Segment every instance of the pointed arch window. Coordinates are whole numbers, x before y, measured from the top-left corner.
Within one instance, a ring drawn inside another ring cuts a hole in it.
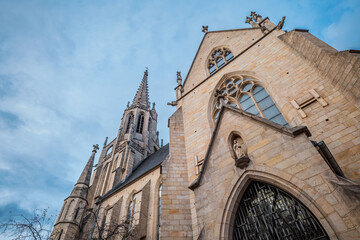
[[[138,118],[138,121],[136,131],[138,133],[142,133],[143,129],[144,119],[144,115],[145,114],[141,113]]]
[[[284,191],[272,185],[262,182],[252,181],[244,193],[237,209],[233,224],[233,240],[248,239],[286,239],[290,240],[295,239],[324,240],[329,238],[319,221],[316,218],[304,205],[292,196]]]
[[[208,68],[210,75],[214,73],[224,66],[234,58],[233,54],[232,53],[228,48],[222,47],[220,48],[216,48],[211,52],[210,57],[208,61]]]
[[[148,132],[150,133],[151,132],[151,128],[152,122],[151,117],[149,117],[148,124]]]
[[[131,124],[133,120],[134,117],[132,113],[130,113],[128,117],[128,119],[126,129],[126,133],[129,133]]]
[[[281,113],[276,106],[267,92],[264,87],[259,84],[256,80],[251,77],[247,76],[234,76],[225,80],[219,87],[216,92],[224,97],[224,103],[241,109],[245,111],[253,114],[267,119],[284,126],[289,127],[289,125]],[[217,121],[221,107],[222,107],[219,97],[214,97],[213,108],[213,120]]]
[[[130,231],[131,228],[133,223],[134,217],[134,212],[136,200],[136,195],[135,193],[132,197],[130,202],[128,208],[126,219],[126,223],[128,224],[127,227],[127,231]]]

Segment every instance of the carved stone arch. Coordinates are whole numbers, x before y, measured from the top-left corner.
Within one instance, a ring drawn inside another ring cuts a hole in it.
[[[107,147],[105,156],[109,156],[108,155],[113,153],[114,151],[113,146],[115,145],[113,144],[112,144],[108,146]]]
[[[74,199],[70,200],[70,201],[67,207],[63,217],[63,220],[69,220],[72,218],[68,218],[68,215],[72,216],[71,211],[73,209],[71,209],[74,204],[75,204],[75,200]]]
[[[225,103],[232,105],[234,105],[229,103],[236,103],[233,107],[240,107],[239,103],[241,95],[244,95],[243,87],[245,87],[247,81],[252,83],[251,91],[247,95],[251,96],[251,100],[256,106],[256,111],[258,111],[259,116],[264,117],[261,112],[263,111],[253,95],[253,90],[256,86],[263,87],[269,97],[280,113],[285,120],[284,125],[285,125],[289,122],[287,118],[282,115],[280,107],[277,102],[273,99],[277,99],[272,96],[272,91],[270,86],[267,81],[264,81],[265,78],[260,74],[252,71],[235,71],[223,75],[217,83],[214,88],[211,94],[208,105],[208,118],[209,124],[212,129],[215,127],[215,119],[218,114],[221,107],[220,100],[218,99],[221,95]],[[227,81],[235,89],[232,93],[229,88],[228,90]],[[224,96],[221,89],[224,89],[226,84],[226,88]],[[240,82],[239,84],[235,86],[235,82]],[[233,79],[234,83],[230,83]],[[242,80],[240,81],[234,79],[236,79]]]
[[[295,177],[296,176],[291,177],[278,170],[262,165],[261,166],[256,166],[251,170],[243,171],[238,178],[234,178],[230,185],[232,186],[224,195],[222,202],[223,203],[221,207],[224,211],[218,217],[216,221],[220,227],[215,229],[215,235],[220,239],[232,239],[233,229],[233,224],[236,212],[243,195],[252,181],[260,181],[274,186],[288,193],[294,197],[305,206],[306,206],[311,213],[316,217],[327,234],[332,239],[338,239],[329,221],[325,218],[326,214],[320,206],[315,201],[314,196],[311,196],[301,189],[310,188],[307,183]]]
[[[249,76],[255,79],[259,84],[260,85],[267,89],[268,85],[266,82],[262,82],[261,79],[264,79],[260,74],[252,71],[240,70],[242,71],[235,71],[224,74],[217,83],[213,89],[210,96],[208,104],[208,112],[207,110],[209,125],[213,130],[215,126],[215,122],[213,120],[213,110],[214,104],[213,104],[216,98],[215,96],[216,94],[216,90],[227,80],[232,77],[239,76]]]
[[[139,190],[133,189],[127,197],[125,203],[125,209],[124,207],[125,211],[125,215],[124,216],[126,217],[127,212],[131,199],[132,201],[133,196],[139,192]]]
[[[75,221],[80,222],[81,219],[86,209],[86,202],[82,200],[81,200],[78,205],[76,209],[76,211],[78,211],[77,215],[77,217],[75,212],[74,219]],[[78,208],[79,210],[77,210]]]
[[[206,76],[210,76],[211,75],[209,71],[208,64],[209,66],[209,62],[212,57],[212,56],[216,50],[221,49],[228,49],[233,55],[234,58],[235,56],[235,54],[233,49],[235,49],[235,47],[227,45],[221,45],[214,47],[209,53],[205,61],[204,66],[206,74]]]

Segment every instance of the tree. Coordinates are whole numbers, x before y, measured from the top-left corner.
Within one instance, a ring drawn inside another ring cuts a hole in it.
[[[124,219],[118,222],[114,222],[110,221],[107,224],[106,216],[102,216],[102,220],[98,215],[99,208],[96,212],[92,208],[86,210],[85,216],[82,222],[80,232],[81,239],[87,240],[91,237],[92,240],[104,240],[123,239],[127,239],[135,234],[135,227],[132,220]],[[86,226],[90,224],[90,228]]]
[[[26,216],[22,214],[18,215],[14,214],[10,216],[9,220],[3,223],[0,223],[0,234],[14,240],[45,240],[49,239],[52,231],[52,227],[54,224],[55,216],[48,214],[48,209],[41,210],[37,209],[33,211],[32,216]]]
[[[57,239],[60,233],[61,232],[53,232],[53,227],[55,223],[56,215],[49,215],[48,209],[42,209],[44,210],[35,209],[30,217],[22,214],[17,215],[15,214],[11,215],[9,219],[5,222],[0,224],[0,236],[6,237],[7,239],[18,240],[50,240]],[[92,240],[102,240],[127,239],[134,235],[134,231],[135,227],[132,223],[132,221],[126,220],[121,220],[120,222],[112,223],[114,222],[106,223],[106,217],[103,217],[101,221],[97,212],[92,209],[86,209],[80,228],[78,239],[87,240],[91,237]]]

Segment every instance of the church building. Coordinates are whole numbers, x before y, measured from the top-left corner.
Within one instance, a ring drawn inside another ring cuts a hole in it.
[[[277,25],[253,11],[246,21],[250,28],[210,31],[203,25],[204,36],[184,81],[179,71],[174,77],[174,101],[166,104],[174,106],[174,112],[168,120],[169,144],[165,145],[159,141],[155,104],[150,105],[148,89],[149,71],[145,71],[140,85],[131,104],[126,107],[115,139],[105,141],[100,152],[98,145],[94,145],[90,158],[69,196],[65,199],[51,236],[52,240],[85,239],[147,239],[151,240],[164,239],[285,239],[289,240],[360,239],[360,50],[338,51],[320,40],[304,29],[282,30],[285,16]],[[100,155],[96,165],[94,157],[98,150]]]

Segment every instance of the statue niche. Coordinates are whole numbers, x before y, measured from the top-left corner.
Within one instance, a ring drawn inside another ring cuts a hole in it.
[[[247,167],[250,161],[249,157],[248,159],[247,150],[245,144],[241,137],[238,135],[234,134],[230,139],[231,148],[233,152],[233,154],[232,154],[235,161],[235,165],[241,169],[243,169]]]

